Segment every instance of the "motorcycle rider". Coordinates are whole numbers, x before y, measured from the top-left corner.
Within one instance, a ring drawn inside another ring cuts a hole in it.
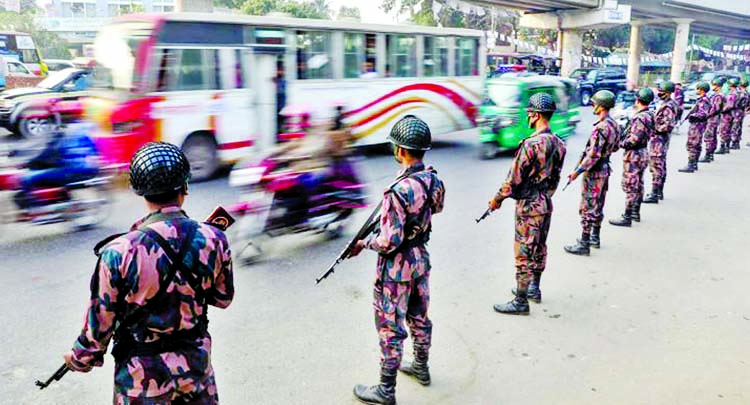
[[[96,176],[99,171],[98,151],[92,139],[88,135],[84,125],[70,125],[64,130],[58,130],[54,132],[42,151],[36,156],[20,167],[31,170],[21,178],[21,189],[14,198],[16,204],[22,211],[36,205],[31,194],[32,189],[45,188],[63,187],[71,183],[87,180]],[[13,151],[14,156],[23,152]]]

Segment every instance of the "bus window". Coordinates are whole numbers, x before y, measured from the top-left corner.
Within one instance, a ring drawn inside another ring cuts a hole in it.
[[[441,37],[436,37],[424,36],[424,44],[423,71],[425,77],[447,76],[448,72],[448,42],[447,38]]]
[[[416,40],[414,36],[400,35],[395,35],[391,34],[386,36],[386,52],[389,57],[389,66],[393,77],[416,77]]]
[[[478,70],[477,57],[478,53],[476,40],[472,38],[456,38],[455,61],[456,64],[455,71],[456,76],[470,76],[478,74]]]
[[[297,31],[297,73],[298,79],[328,79],[332,78],[332,70],[330,54],[330,36],[328,32],[305,31]]]
[[[174,90],[199,90],[216,89],[217,85],[214,66],[214,55],[217,50],[187,49],[181,49],[180,53],[178,69],[178,76]]]
[[[358,78],[361,74],[366,73],[361,68],[364,62],[364,34],[345,33],[344,40],[344,78]]]

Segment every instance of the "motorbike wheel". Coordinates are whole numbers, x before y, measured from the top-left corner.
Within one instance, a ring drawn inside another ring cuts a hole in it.
[[[107,216],[109,207],[111,200],[109,184],[96,185],[96,186],[71,190],[71,195],[72,199],[75,203],[75,211],[70,217],[70,222],[74,230],[81,231],[93,228],[102,222]]]
[[[261,260],[265,253],[263,247],[268,242],[268,237],[264,232],[265,223],[270,211],[270,200],[273,196],[262,193],[261,197],[254,199],[259,202],[258,209],[250,211],[238,216],[237,221],[232,228],[230,235],[236,260],[244,264],[253,264]]]
[[[339,238],[343,235],[347,225],[351,217],[352,210],[347,210],[344,215],[341,219],[335,222],[330,224],[325,228],[324,233],[328,240],[334,240]]]

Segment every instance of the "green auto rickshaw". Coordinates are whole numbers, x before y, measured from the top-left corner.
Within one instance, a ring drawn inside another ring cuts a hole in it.
[[[550,123],[552,132],[562,138],[566,138],[574,133],[576,125],[580,121],[576,96],[576,84],[574,80],[553,76],[530,76],[506,74],[498,78],[487,80],[484,100],[479,110],[478,125],[480,129],[480,159],[493,159],[499,152],[518,148],[522,140],[530,136],[534,131],[528,126],[526,107],[529,99],[534,93],[545,92],[553,96],[558,108]]]

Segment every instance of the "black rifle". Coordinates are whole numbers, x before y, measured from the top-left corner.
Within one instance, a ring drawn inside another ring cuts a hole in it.
[[[569,179],[567,183],[563,188],[562,191],[564,192],[572,182],[573,181]]]
[[[485,219],[491,214],[492,210],[491,208],[488,208],[479,219],[475,219],[476,223],[478,223]]]
[[[38,380],[34,383],[41,388],[40,390],[45,388],[49,386],[53,381],[59,381],[69,370],[66,364],[63,364],[49,379],[44,382]]]
[[[330,266],[326,272],[316,279],[316,284],[318,284],[330,275],[334,273],[335,267],[348,258],[354,249],[359,240],[363,240],[376,230],[379,226],[380,222],[380,213],[382,205],[382,200],[372,212],[367,220],[357,233],[354,238],[351,239],[343,251],[338,256],[334,263]]]
[[[689,119],[689,118],[695,110],[698,105],[698,101],[696,101],[696,102],[685,117],[681,120],[677,126],[679,128],[685,121]]]

